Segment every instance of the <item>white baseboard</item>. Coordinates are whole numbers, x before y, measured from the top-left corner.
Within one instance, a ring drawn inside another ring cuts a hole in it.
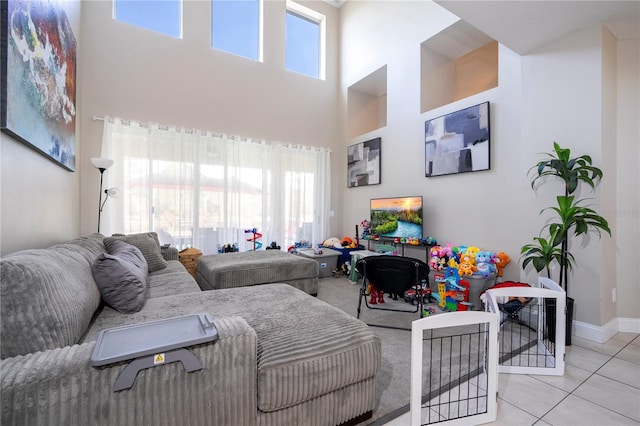
[[[640,333],[640,318],[614,318],[603,326],[598,326],[578,321],[574,321],[573,326],[574,326],[573,333],[575,336],[600,343],[604,343],[619,332]]]

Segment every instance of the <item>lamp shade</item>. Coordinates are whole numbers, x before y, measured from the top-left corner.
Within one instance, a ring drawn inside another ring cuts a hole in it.
[[[108,197],[116,198],[118,195],[119,191],[117,187],[113,187],[105,190],[105,194],[106,193]]]
[[[95,158],[91,158],[91,161],[94,166],[95,167],[99,169],[106,169],[110,168],[113,164],[114,160],[103,158],[97,158],[93,157]]]

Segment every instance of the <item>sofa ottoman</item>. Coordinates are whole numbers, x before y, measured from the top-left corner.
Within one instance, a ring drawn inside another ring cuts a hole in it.
[[[202,290],[213,290],[248,286],[271,283],[285,283],[312,295],[317,295],[319,268],[318,263],[312,259],[276,250],[264,250],[266,251],[241,252],[202,256],[198,259],[197,270],[197,282]]]

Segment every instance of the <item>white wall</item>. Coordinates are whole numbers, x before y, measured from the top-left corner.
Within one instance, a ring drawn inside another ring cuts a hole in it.
[[[571,279],[579,321],[602,327],[614,318],[629,319],[630,328],[637,326],[639,313],[640,205],[639,143],[640,41],[634,40],[614,41],[598,27],[587,29],[522,57],[500,45],[498,88],[420,114],[420,44],[458,20],[453,14],[430,2],[398,1],[347,2],[339,11],[320,1],[301,2],[327,15],[328,44],[327,81],[318,81],[284,71],[284,1],[265,1],[265,63],[258,63],[209,49],[209,2],[186,1],[184,39],[177,40],[112,20],[110,1],[82,2],[82,22],[78,2],[65,2],[79,46],[79,64],[77,172],[70,173],[6,136],[0,135],[0,252],[4,254],[26,247],[39,247],[95,231],[98,174],[88,160],[100,154],[101,123],[91,117],[110,115],[288,142],[331,147],[333,159],[332,209],[337,213],[331,226],[335,236],[354,235],[354,226],[369,215],[369,199],[384,196],[423,195],[425,200],[425,233],[436,237],[440,243],[469,244],[509,253],[512,258],[504,278],[532,281],[534,273],[523,274],[518,265],[519,248],[537,234],[543,222],[537,213],[556,195],[551,184],[534,195],[526,171],[540,159],[539,153],[550,151],[555,140],[582,153],[589,153],[605,172],[605,181],[594,194],[596,206],[614,226],[614,238],[599,242],[595,237],[585,251],[574,241],[580,269]],[[453,176],[424,178],[424,121],[483,101],[491,101],[491,170]],[[347,136],[346,99],[347,87],[387,64],[387,126],[352,139]],[[382,136],[382,185],[346,189],[346,145]],[[609,301],[612,276],[619,296],[616,305]],[[407,254],[422,258],[423,251],[410,247]]]
[[[93,116],[114,116],[169,125],[183,126],[248,137],[306,145],[331,147],[338,143],[337,82],[338,10],[321,1],[299,2],[327,16],[327,65],[326,80],[318,80],[285,70],[285,1],[264,1],[264,62],[260,63],[210,48],[210,2],[192,0],[184,2],[184,38],[177,39],[112,20],[110,1],[83,2],[83,25],[85,29],[83,75],[83,106],[80,118],[84,139],[85,151],[79,162],[90,168],[89,157],[99,156],[101,151],[102,122],[93,120]],[[99,183],[99,173],[86,173],[81,184],[81,233],[87,233],[96,230],[97,215],[94,201]],[[334,200],[338,199],[339,189],[334,189]]]
[[[538,234],[545,220],[538,212],[552,204],[563,189],[550,181],[535,193],[531,188],[527,171],[544,157],[539,154],[552,151],[554,140],[578,155],[591,154],[595,165],[603,169],[605,179],[593,194],[586,189],[577,196],[592,198],[593,207],[603,215],[608,211],[603,201],[636,213],[623,220],[633,221],[634,243],[628,238],[619,240],[618,233],[599,241],[597,236],[573,240],[571,248],[577,260],[577,267],[570,279],[570,295],[576,299],[576,321],[601,327],[621,314],[638,320],[638,308],[628,303],[618,309],[611,299],[611,289],[617,285],[618,297],[637,297],[637,271],[616,282],[617,273],[610,261],[630,249],[637,265],[638,173],[624,187],[635,194],[620,207],[617,173],[621,159],[616,153],[631,148],[628,167],[638,159],[637,98],[638,89],[637,52],[627,55],[638,43],[620,44],[623,53],[615,53],[617,42],[599,26],[578,32],[524,56],[518,55],[501,45],[499,49],[499,84],[497,88],[420,114],[420,44],[458,19],[432,2],[347,2],[341,9],[341,108],[346,104],[348,87],[381,66],[387,65],[388,126],[354,138],[344,137],[344,146],[380,136],[382,140],[382,184],[374,186],[344,189],[341,233],[352,236],[354,226],[369,215],[369,199],[377,197],[419,195],[424,197],[424,233],[436,237],[439,243],[467,244],[508,253],[512,259],[505,271],[505,279],[535,282],[535,271],[522,271],[519,265],[520,248]],[[491,171],[428,178],[424,178],[424,121],[485,101],[491,102]],[[617,115],[616,103],[633,104],[630,115]],[[632,94],[616,101],[616,89],[620,94],[620,83]],[[407,254],[422,258],[425,252],[412,248]],[[345,147],[338,162],[346,163]],[[619,128],[625,131],[616,139],[615,134]],[[346,171],[341,172],[343,188]],[[607,217],[615,228],[617,221]]]
[[[520,124],[520,57],[501,45],[499,87],[421,114],[420,44],[459,19],[433,2],[347,2],[341,9],[341,27],[342,103],[346,104],[347,88],[381,66],[387,65],[387,127],[344,141],[347,145],[381,136],[382,183],[378,185],[346,189],[345,180],[341,183],[344,189],[342,234],[353,236],[354,225],[369,217],[370,198],[412,195],[422,195],[424,199],[424,234],[434,236],[440,243],[475,245],[490,250],[508,252],[515,258],[523,241],[513,237],[513,229],[518,220],[513,200],[519,198],[519,193],[527,190],[526,171],[518,160]],[[460,175],[425,178],[424,151],[424,121],[488,100],[491,104],[492,170]],[[426,250],[408,247],[406,253],[424,259]],[[507,268],[510,277],[517,278],[519,271],[515,259]],[[339,161],[346,165],[346,149],[342,148]]]
[[[78,160],[75,172],[69,172],[33,150],[0,132],[0,256],[22,249],[45,246],[77,236],[79,231],[79,204],[78,191],[82,166]],[[81,50],[82,40],[80,29],[80,2],[60,2],[66,13],[72,27],[77,44],[78,52]],[[82,142],[77,142],[76,155],[82,156]],[[81,141],[82,137],[77,126],[76,140]],[[81,53],[78,53],[78,64],[82,61]],[[81,98],[77,89],[76,102]],[[81,72],[80,65],[77,73]]]
[[[617,141],[618,153],[615,171],[617,177],[616,206],[605,206],[606,217],[611,220],[615,217],[617,224],[616,236],[618,244],[613,249],[616,254],[617,280],[617,317],[624,319],[640,319],[640,287],[637,282],[640,274],[640,183],[640,119],[640,50],[640,39],[618,41],[617,51]],[[625,331],[631,331],[634,323],[629,323],[629,328]]]

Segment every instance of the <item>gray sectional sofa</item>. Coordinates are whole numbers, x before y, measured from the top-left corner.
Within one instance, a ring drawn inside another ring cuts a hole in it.
[[[343,312],[287,284],[274,284],[207,291],[201,291],[192,277],[177,260],[169,260],[159,269],[145,274],[145,299],[137,312],[124,314],[104,303],[94,276],[97,260],[109,258],[103,235],[95,234],[46,248],[21,251],[0,259],[1,358],[0,371],[2,425],[152,425],[335,425],[363,421],[377,406],[376,378],[381,362],[380,341],[366,325]],[[113,383],[128,361],[93,368],[89,360],[101,329],[205,312],[212,317],[218,332],[218,340],[188,348],[203,363],[203,369],[188,374],[178,362],[141,370],[130,389],[113,392]]]

